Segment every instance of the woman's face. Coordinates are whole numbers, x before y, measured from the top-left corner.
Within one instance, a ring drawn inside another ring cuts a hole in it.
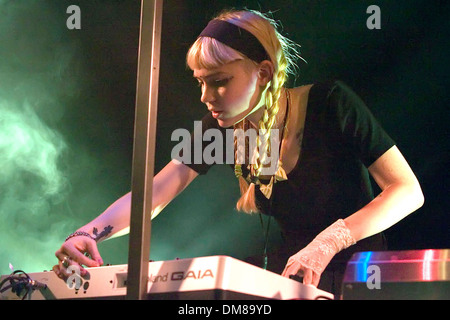
[[[247,116],[253,123],[252,118],[257,124],[261,115],[257,113],[260,108],[259,104],[263,90],[261,84],[261,80],[258,74],[259,69],[257,65],[247,60],[238,60],[214,69],[194,69],[194,76],[198,81],[201,87],[201,100],[207,107],[222,128],[230,127],[239,122]]]

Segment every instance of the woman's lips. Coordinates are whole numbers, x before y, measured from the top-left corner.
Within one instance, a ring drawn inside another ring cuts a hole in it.
[[[213,118],[217,119],[218,117],[219,119],[220,115],[224,112],[220,111],[211,111]]]

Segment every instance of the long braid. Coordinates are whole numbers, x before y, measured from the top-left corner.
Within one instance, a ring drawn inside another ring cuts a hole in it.
[[[272,134],[272,130],[276,124],[276,118],[280,108],[279,101],[283,89],[283,85],[286,77],[285,73],[281,71],[275,76],[270,87],[266,92],[265,100],[266,102],[266,107],[264,111],[264,115],[260,121],[259,126],[260,134],[263,134],[262,140],[258,134],[258,150],[261,150],[261,146],[264,146],[266,148],[259,155],[257,163],[254,168],[254,170],[256,177],[260,176],[263,165],[261,165],[265,162],[270,150],[269,149],[271,146],[269,142]],[[265,142],[263,145],[263,140]]]
[[[269,143],[272,132],[272,130],[276,123],[276,117],[280,108],[279,101],[283,89],[283,85],[286,79],[286,73],[281,69],[274,78],[270,86],[266,92],[265,99],[266,105],[264,115],[259,123],[259,132],[264,134],[263,138],[259,133],[256,149],[251,167],[251,174],[255,180],[259,179],[264,164],[269,153],[270,143]],[[255,199],[255,186],[256,180],[248,183],[241,174],[237,173],[241,192],[241,197],[237,203],[236,208],[239,210],[250,214],[259,212]],[[263,146],[266,150],[260,150]],[[261,140],[263,139],[265,143]]]

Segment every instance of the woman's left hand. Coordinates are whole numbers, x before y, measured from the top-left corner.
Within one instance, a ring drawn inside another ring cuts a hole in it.
[[[350,231],[347,227],[344,221],[340,219],[323,231],[310,243],[303,249],[296,254],[290,257],[282,274],[283,276],[288,277],[292,275],[298,275],[303,276],[303,284],[310,284],[316,286],[319,284],[320,276],[335,255],[342,250],[356,243],[355,239],[351,236]]]
[[[335,254],[331,252],[326,253],[319,249],[317,245],[313,242],[296,254],[290,257],[284,270],[281,276],[288,277],[292,275],[297,275],[303,278],[303,284],[317,287],[320,281],[321,274]]]

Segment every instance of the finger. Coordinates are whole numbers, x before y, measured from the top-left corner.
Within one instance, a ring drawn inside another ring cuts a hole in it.
[[[285,268],[282,274],[282,276],[287,277],[288,277],[296,273],[296,269],[294,264],[288,264]]]
[[[53,267],[53,270],[58,277],[62,279],[67,279],[73,272],[73,268],[69,268],[72,266],[76,267],[77,270],[79,270],[81,276],[85,276],[87,273],[87,269],[83,268],[82,263],[84,262],[89,266],[98,266],[96,262],[94,262],[86,257],[78,250],[74,247],[66,243],[59,249],[55,253],[55,255],[59,261],[57,265]],[[77,259],[84,261],[81,263],[77,263]]]
[[[58,265],[54,267],[56,273],[60,274],[73,263],[69,255],[65,254],[60,250],[58,250],[55,254],[58,260]]]
[[[88,267],[97,267],[101,265],[98,262],[93,260],[88,257],[81,251],[73,245],[69,244],[68,243],[65,247],[64,252],[74,261],[80,265],[84,265]]]
[[[71,265],[74,259],[75,254],[72,253],[73,251],[69,249],[67,248],[69,247],[64,247],[57,251],[56,251],[55,255],[59,261],[59,266],[61,269],[65,269]]]
[[[304,272],[303,280],[303,284],[308,285],[312,284],[313,280],[313,271],[310,269],[305,269]]]
[[[280,274],[284,277],[287,277],[287,272],[289,265],[289,261],[288,263],[285,267],[282,273]]]
[[[58,265],[53,266],[53,270],[58,277],[64,280],[68,278],[70,275],[67,269],[71,265],[64,266],[63,262],[59,260]]]
[[[311,285],[315,287],[316,287],[319,285],[321,276],[317,273],[316,272],[311,270],[312,269],[308,269],[305,271],[305,275],[303,279],[303,284],[307,285]]]
[[[60,269],[59,265],[54,265],[52,269],[55,274],[60,278],[62,278],[61,270]]]
[[[58,277],[62,279],[67,279],[73,272],[73,268],[69,268],[74,265],[79,271],[81,276],[85,276],[87,272],[82,266],[82,265],[76,262],[71,256],[75,256],[77,254],[70,254],[71,250],[66,249],[62,250],[60,248],[55,254],[59,261],[57,265],[53,267],[53,270]]]
[[[88,245],[88,252],[93,260],[97,262],[99,266],[103,265],[103,259],[102,259],[97,246],[95,242],[89,242]]]
[[[281,276],[286,277],[288,277],[287,272],[287,268],[286,266],[281,275]]]
[[[56,251],[55,254],[56,258],[60,261],[62,261],[67,254],[66,254],[60,249]]]
[[[315,272],[313,272],[312,282],[311,284],[316,287],[319,285],[320,279],[321,278],[320,274],[318,274]]]

